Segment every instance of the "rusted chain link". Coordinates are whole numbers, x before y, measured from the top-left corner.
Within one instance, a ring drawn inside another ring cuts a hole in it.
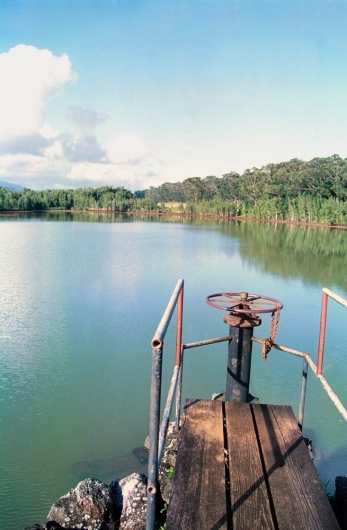
[[[279,323],[280,315],[280,308],[278,308],[277,311],[273,312],[271,316],[270,335],[270,336],[271,337],[262,339],[262,356],[263,360],[267,360],[267,356],[273,345],[275,340]]]

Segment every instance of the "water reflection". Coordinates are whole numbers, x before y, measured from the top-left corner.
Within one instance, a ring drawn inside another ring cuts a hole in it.
[[[140,221],[170,224],[174,223],[192,227],[203,227],[207,229],[217,230],[229,237],[237,238],[240,244],[240,254],[247,262],[260,268],[261,272],[268,272],[287,278],[293,278],[297,277],[314,284],[337,286],[347,292],[347,277],[344,270],[346,265],[347,253],[347,230],[343,230],[331,228],[244,221],[227,220],[223,219],[210,219],[177,215],[137,214],[118,214],[103,212],[65,212],[51,211],[49,212],[33,212],[4,214],[0,216],[0,222],[8,219],[22,221],[29,220],[102,223],[132,223]]]
[[[0,420],[3,426],[0,459],[0,527],[14,530],[44,518],[52,502],[75,485],[79,476],[73,464],[84,462],[89,464],[78,468],[81,474],[99,472],[112,463],[113,474],[119,465],[133,460],[129,453],[141,444],[148,432],[150,364],[150,340],[178,278],[186,279],[184,342],[225,335],[222,313],[204,304],[205,295],[223,290],[257,292],[280,299],[284,304],[277,341],[293,348],[314,352],[318,336],[319,310],[322,285],[347,292],[347,283],[344,276],[347,248],[347,232],[329,229],[171,216],[59,212],[0,215],[0,292],[2,303],[0,314]],[[317,455],[317,463],[325,479],[341,474],[340,463],[345,452],[346,428],[317,380],[310,378],[304,427],[312,434]],[[255,346],[252,362],[253,393],[268,403],[291,404],[296,412],[300,391],[301,363],[279,352],[272,352],[265,364]],[[226,352],[224,344],[187,354],[185,364],[184,397],[210,398],[211,394],[224,389]],[[335,315],[329,306],[332,333],[327,334],[326,375],[344,403],[346,398],[345,349],[346,339],[345,313]],[[172,371],[169,355],[164,361],[164,385],[168,386]],[[256,336],[266,336],[269,331],[269,322],[265,319]],[[18,481],[24,493],[18,505]],[[174,330],[165,345],[174,343]]]

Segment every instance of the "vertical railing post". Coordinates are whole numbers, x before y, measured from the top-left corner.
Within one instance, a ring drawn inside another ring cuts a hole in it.
[[[306,358],[304,358],[303,361],[302,381],[301,392],[301,393],[298,416],[298,424],[301,431],[302,431],[303,426],[304,412],[305,405],[306,389],[307,384],[308,368],[308,362]]]
[[[156,514],[156,503],[158,488],[158,470],[160,463],[158,458],[159,450],[159,436],[160,414],[161,390],[162,362],[163,346],[164,338],[172,316],[178,301],[181,299],[180,306],[178,313],[178,320],[176,338],[181,344],[182,328],[183,302],[183,291],[184,279],[179,279],[157,329],[151,342],[152,348],[152,364],[151,387],[149,439],[148,485],[147,486],[147,501],[146,530],[154,530]],[[177,345],[176,347],[176,358],[177,356]],[[179,362],[181,362],[180,355]]]
[[[153,530],[155,525],[156,507],[156,502],[158,486],[158,447],[159,433],[160,411],[161,389],[162,357],[163,350],[162,345],[158,348],[152,348],[152,364],[151,387],[150,419],[149,448],[148,478],[147,497],[146,530]]]
[[[184,289],[184,285],[182,285],[178,298],[177,305],[177,312],[176,335],[176,347],[175,366],[181,366],[181,350],[182,338],[183,316],[183,303]]]
[[[322,373],[324,353],[325,335],[326,328],[327,310],[328,300],[328,296],[323,289],[322,296],[321,314],[320,321],[319,343],[318,346],[317,365],[316,376],[323,374]]]
[[[183,316],[183,307],[184,289],[184,285],[182,285],[177,304],[177,313],[176,336],[176,350],[175,365],[180,367],[178,377],[178,383],[176,395],[176,405],[175,426],[175,430],[178,431],[179,427],[180,420],[181,400],[182,380],[183,372],[183,357],[182,338]]]
[[[179,371],[177,388],[176,395],[176,406],[175,427],[175,431],[179,430],[180,423],[181,401],[182,389],[183,367],[183,363],[184,349],[185,348],[181,347],[181,363]]]

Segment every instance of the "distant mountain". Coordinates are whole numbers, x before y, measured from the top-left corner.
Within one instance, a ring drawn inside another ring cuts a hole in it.
[[[5,182],[1,180],[0,181],[0,187],[3,187],[8,188],[14,191],[20,191],[24,189],[23,186],[10,183]]]

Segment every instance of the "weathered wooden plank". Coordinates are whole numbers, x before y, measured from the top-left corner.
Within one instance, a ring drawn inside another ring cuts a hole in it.
[[[263,469],[250,406],[245,403],[236,403],[226,402],[225,406],[229,464],[232,525],[233,530],[243,530],[248,527],[254,530],[275,529],[273,521]]]
[[[252,405],[266,471],[276,518],[276,525],[279,530],[338,530],[339,527],[333,513],[294,417],[291,407],[271,405]]]
[[[222,403],[216,401],[194,400],[187,400],[185,406],[185,413],[179,439],[177,460],[172,491],[167,518],[167,530],[227,530],[224,447]]]

